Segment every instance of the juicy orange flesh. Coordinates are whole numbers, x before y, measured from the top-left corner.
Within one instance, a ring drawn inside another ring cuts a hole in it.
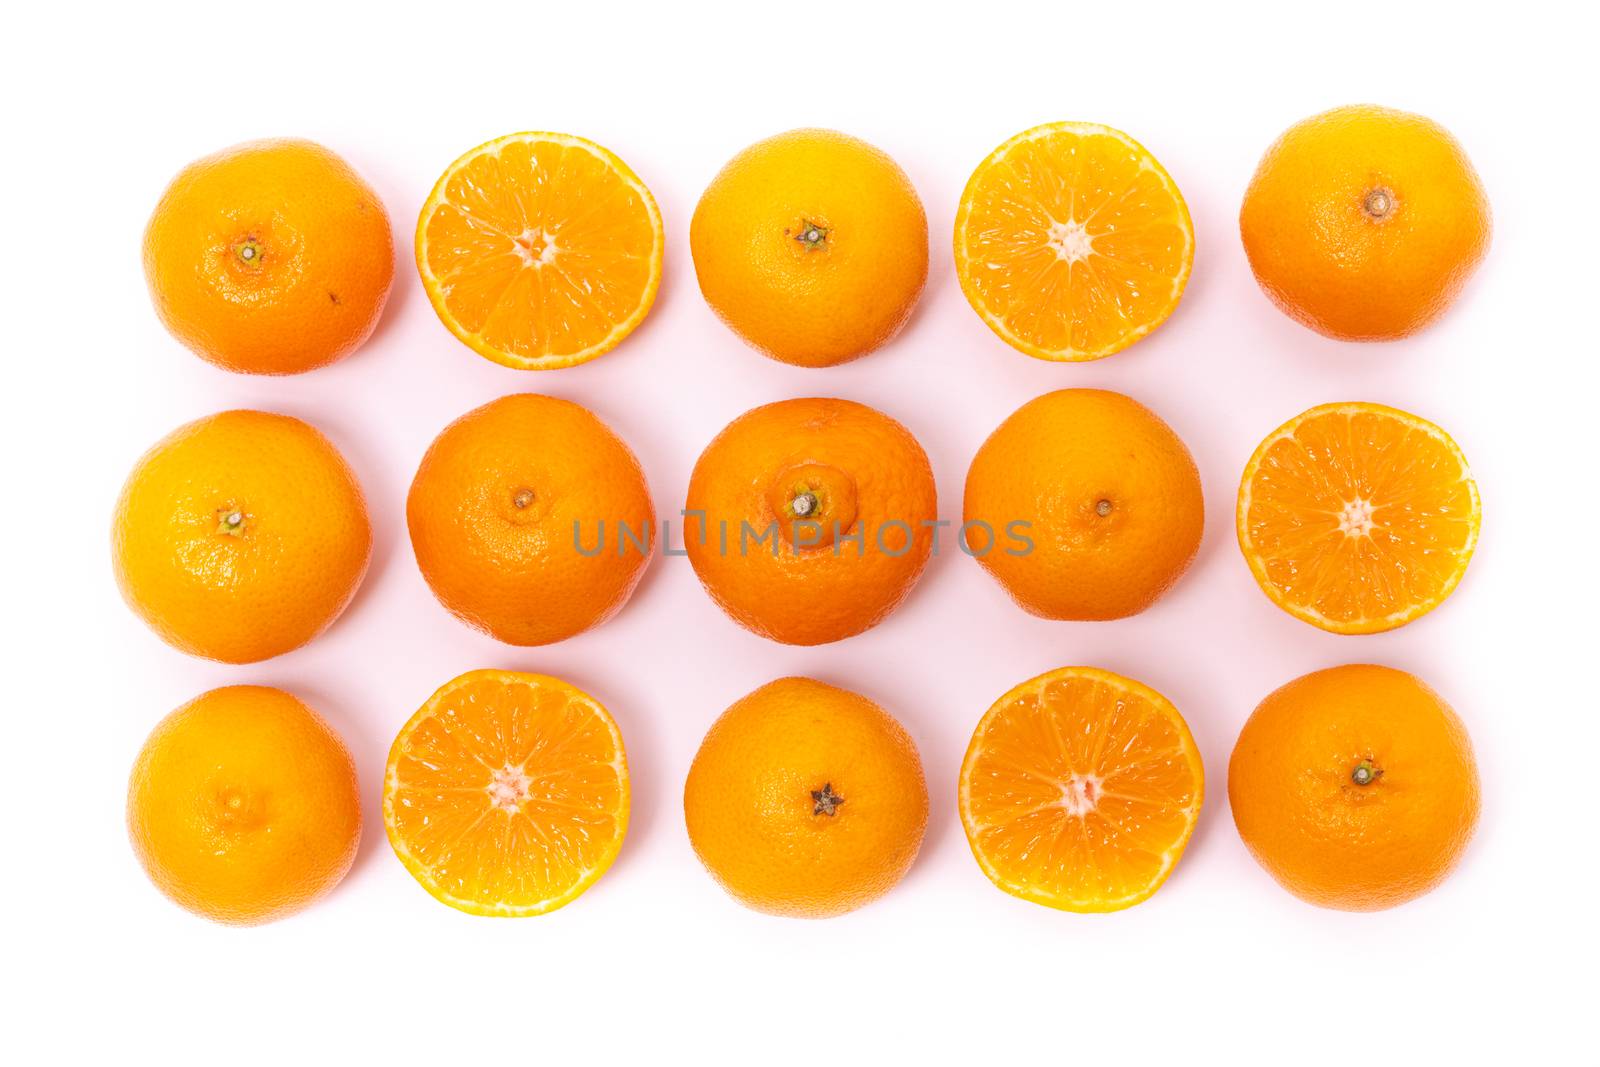
[[[1110,903],[1146,894],[1172,867],[1171,849],[1185,842],[1195,819],[1200,786],[1180,726],[1145,698],[1094,678],[1072,677],[1050,680],[989,718],[969,772],[969,808],[977,821],[976,842],[993,869],[1007,882],[1067,902]]]
[[[443,290],[445,304],[458,325],[499,351],[529,358],[577,354],[598,345],[636,312],[649,287],[656,236],[652,214],[639,191],[601,157],[583,147],[552,142],[516,140],[474,156],[447,178],[443,200],[425,224],[426,265]]]
[[[406,739],[392,796],[393,826],[414,860],[424,866],[435,889],[457,900],[488,908],[533,907],[562,897],[615,854],[625,803],[620,749],[608,723],[587,704],[556,688],[478,679],[442,696]]]
[[[1060,132],[1020,143],[976,179],[966,245],[972,281],[985,307],[1015,335],[1046,350],[1094,352],[1139,328],[1160,320],[1178,297],[1174,287],[1185,274],[1189,241],[1184,208],[1158,172],[1150,168],[1130,146],[1111,136]]]
[[[1475,539],[1473,487],[1457,451],[1427,430],[1383,414],[1333,412],[1313,417],[1267,447],[1252,478],[1245,527],[1268,578],[1289,601],[1339,622],[1384,618],[1437,602],[1447,593]]]

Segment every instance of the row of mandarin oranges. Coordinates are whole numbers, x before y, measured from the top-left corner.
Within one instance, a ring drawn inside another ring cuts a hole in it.
[[[600,625],[622,609],[661,545],[687,556],[710,596],[737,623],[774,641],[809,646],[846,639],[879,624],[906,598],[938,549],[974,557],[1024,610],[1051,620],[1108,620],[1149,608],[1187,570],[1201,542],[1204,509],[1198,469],[1182,440],[1155,413],[1124,394],[1072,388],[1038,396],[1008,417],[981,446],[969,466],[960,523],[939,519],[932,469],[919,441],[901,423],[866,405],[835,398],[801,398],[767,404],[741,415],[713,439],[692,469],[677,532],[658,516],[643,471],[629,446],[589,409],[532,392],[502,397],[464,415],[440,432],[421,460],[406,501],[406,518],[418,567],[439,601],[460,620],[510,645],[557,643]],[[114,571],[127,603],[159,636],[184,652],[228,663],[253,663],[298,648],[330,626],[352,598],[367,569],[372,537],[365,498],[349,465],[320,431],[291,416],[236,409],[188,423],[160,442],[136,465],[115,508]],[[1260,588],[1284,610],[1333,633],[1368,633],[1401,626],[1443,602],[1461,581],[1476,543],[1480,499],[1463,455],[1442,429],[1405,412],[1370,404],[1332,404],[1307,411],[1271,433],[1250,458],[1238,491],[1237,537]]]
[[[574,901],[604,875],[624,844],[632,806],[629,760],[617,721],[595,698],[557,677],[477,669],[444,684],[401,728],[390,749],[382,786],[384,827],[396,857],[433,898],[469,914],[508,917],[542,915]],[[1409,901],[1438,885],[1456,864],[1476,824],[1480,795],[1472,748],[1458,716],[1434,691],[1410,674],[1380,666],[1350,665],[1306,674],[1269,695],[1244,724],[1228,765],[1228,795],[1235,824],[1252,853],[1281,885],[1312,904],[1348,910],[1377,910]],[[1063,667],[1022,683],[1000,697],[978,721],[960,768],[956,808],[975,860],[995,886],[1022,899],[1067,911],[1108,912],[1135,906],[1159,891],[1185,852],[1205,798],[1205,767],[1184,719],[1166,697],[1138,681],[1092,667]],[[789,677],[763,685],[728,707],[707,732],[683,780],[683,814],[692,848],[712,877],[738,902],[762,912],[810,919],[844,914],[883,896],[904,877],[920,851],[929,815],[928,788],[918,748],[900,722],[867,697],[809,678]],[[285,690],[240,684],[204,693],[164,718],[145,743],[131,775],[128,811],[134,849],[158,888],[195,913],[230,924],[258,924],[293,914],[330,892],[350,869],[363,830],[356,768],[342,740],[320,715]],[[1342,806],[1356,810],[1346,822],[1308,827],[1295,816]],[[1385,739],[1379,752],[1347,748],[1351,734]]]
[[[662,218],[649,189],[620,158],[592,141],[559,133],[504,136],[471,150],[446,169],[422,207],[415,238],[415,262],[433,306],[450,331],[485,357],[514,368],[547,369],[583,363],[614,348],[645,319],[660,284],[664,247]],[[311,142],[280,140],[244,144],[192,163],[169,186],[146,229],[144,263],[157,310],[168,329],[199,355],[231,371],[296,374],[335,361],[362,344],[376,325],[392,281],[393,241],[386,212],[373,190],[342,159]],[[1043,360],[1091,360],[1114,354],[1160,326],[1179,303],[1192,267],[1195,236],[1177,183],[1148,151],[1121,131],[1088,123],[1054,123],[1024,131],[995,149],[972,174],[958,206],[953,243],[957,278],[977,314],[1009,345]],[[1291,316],[1334,338],[1380,341],[1409,335],[1435,319],[1454,299],[1488,248],[1490,212],[1476,173],[1453,137],[1426,118],[1381,108],[1353,106],[1295,125],[1265,154],[1239,214],[1241,235],[1262,289]],[[775,360],[819,368],[858,358],[890,341],[909,318],[927,277],[928,237],[924,207],[902,169],[878,148],[834,131],[812,129],[779,135],[739,152],[715,177],[695,209],[689,234],[697,279],[709,305],[742,338]]]
[[[259,660],[305,643],[342,612],[365,571],[372,538],[360,487],[330,442],[298,419],[236,410],[183,426],[140,460],[117,505],[113,553],[124,598],[172,645],[233,663]],[[683,545],[706,589],[733,619],[773,640],[814,645],[858,634],[893,611],[920,575],[941,534],[927,455],[899,422],[843,399],[766,404],[734,421],[705,449],[688,485]],[[566,903],[602,873],[625,831],[628,794],[620,732],[597,702],[555,679],[477,671],[441,689],[396,738],[385,781],[385,823],[398,856],[435,896],[470,911],[528,915]],[[406,506],[413,547],[431,589],[456,616],[510,644],[547,644],[601,623],[626,602],[656,546],[655,512],[635,456],[592,412],[527,393],[488,404],[448,426],[424,456]],[[1460,722],[1424,685],[1375,667],[1303,678],[1264,703],[1241,739],[1229,780],[1239,827],[1261,862],[1300,896],[1341,907],[1382,907],[1426,891],[1458,856],[1476,814],[1476,777]],[[1018,687],[985,716],[963,769],[960,811],[980,866],[1009,893],[1081,911],[1125,907],[1154,893],[1183,849],[1203,795],[1203,773],[1181,717],[1153,690],[1105,672],[1069,667]],[[175,335],[206,358],[235,370],[285,374],[334,361],[371,334],[392,280],[392,240],[381,202],[341,160],[314,144],[285,141],[245,145],[187,167],[164,195],[147,230],[144,261],[158,312]],[[517,368],[566,367],[609,351],[644,319],[660,279],[663,229],[650,192],[616,156],[578,137],[525,133],[482,145],[449,168],[422,209],[416,264],[440,319],[475,351]],[[1096,359],[1124,348],[1166,320],[1182,293],[1194,252],[1188,213],[1172,179],[1139,144],[1107,127],[1055,123],[1008,140],[974,172],[956,216],[956,270],[973,308],[1008,343],[1040,359]],[[1466,156],[1436,124],[1388,109],[1351,107],[1298,124],[1264,158],[1241,211],[1241,231],[1263,289],[1292,316],[1333,337],[1402,337],[1439,315],[1486,249],[1488,209]],[[899,725],[862,697],[792,678],[753,693],[718,720],[690,773],[684,804],[696,853],[737,898],[785,914],[835,914],[887,890],[914,857],[927,811],[919,761]],[[1285,610],[1333,632],[1372,632],[1403,624],[1440,603],[1461,579],[1478,532],[1478,495],[1458,449],[1438,427],[1392,408],[1354,402],[1313,408],[1268,436],[1247,466],[1239,494],[1239,542],[1259,583]],[[1030,613],[1061,619],[1114,619],[1144,610],[1186,570],[1201,537],[1200,477],[1185,446],[1157,415],[1119,393],[1063,389],[1025,404],[994,432],[971,463],[957,541]],[[709,305],[751,344],[776,359],[822,367],[885,344],[907,319],[927,276],[926,220],[913,188],[889,157],[854,139],[814,129],[779,136],[740,153],[706,190],[690,228],[696,271]],[[360,821],[327,817],[353,781],[347,754],[313,712],[277,691],[237,688],[202,696],[152,733],[130,784],[129,825],[146,870],[175,899],[214,917],[256,922],[309,902],[342,876]],[[320,867],[282,841],[327,842]],[[1353,881],[1335,875],[1363,846],[1369,861]]]

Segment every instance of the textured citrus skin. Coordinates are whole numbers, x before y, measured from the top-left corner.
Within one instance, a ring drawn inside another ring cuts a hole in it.
[[[582,364],[615,348],[644,320],[654,302],[662,275],[664,231],[658,205],[641,179],[618,156],[593,141],[567,134],[538,131],[510,134],[475,147],[454,161],[441,175],[420,212],[414,240],[415,260],[423,286],[443,325],[462,342],[487,359],[515,369],[546,370]]]
[[[257,686],[233,686],[209,691],[171,713],[149,735],[130,774],[126,820],[134,852],[150,878],[161,891],[184,908],[219,922],[244,925],[270,922],[301,910],[335,888],[355,859],[361,831],[359,791],[354,764],[342,741],[316,712],[283,690]]]
[[[156,444],[133,468],[117,502],[113,520],[112,554],[115,577],[126,602],[164,641],[187,653],[229,663],[255,662],[290,651],[317,636],[339,616],[354,595],[371,558],[372,532],[360,486],[347,462],[318,430],[291,416],[236,409],[187,423]]]
[[[1054,122],[1027,129],[1003,143],[977,166],[965,187],[956,214],[953,243],[956,273],[964,295],[985,324],[1015,349],[1040,360],[1080,362],[1101,359],[1121,351],[1159,327],[1177,307],[1192,269],[1195,244],[1191,217],[1177,184],[1149,151],[1122,131],[1094,123]]]
[[[986,876],[1000,889],[1019,898],[1069,912],[1110,912],[1130,907],[1152,897],[1176,867],[1197,824],[1205,793],[1203,760],[1183,717],[1162,694],[1134,680],[1094,667],[1062,667],[1019,684],[992,705],[975,729],[960,770],[957,810],[974,856]]]
[[[717,315],[745,341],[775,360],[802,366],[830,366],[860,357],[891,341],[908,320],[925,284],[928,266],[927,222],[922,205],[906,174],[888,155],[863,141],[832,130],[798,129],[761,141],[738,153],[715,177],[702,196],[691,219],[691,249],[702,294]]]
[[[705,449],[692,471],[685,506],[685,548],[705,589],[732,619],[758,634],[787,644],[811,645],[840,640],[875,626],[905,599],[923,571],[932,550],[937,491],[927,456],[911,433],[895,420],[865,405],[839,399],[805,398],[777,402],[753,409],[729,424]],[[800,523],[789,506],[796,496],[812,490],[817,507]]]
[[[1480,807],[1479,780],[1470,740],[1459,718],[1437,693],[1408,673],[1375,665],[1348,665],[1310,673],[1274,691],[1255,709],[1239,736],[1229,764],[1229,798],[1238,831],[1255,859],[1287,890],[1312,904],[1341,910],[1370,911],[1396,906],[1431,891],[1456,866],[1475,829]],[[1370,780],[1365,786],[1355,780],[1356,768],[1368,763]]]
[[[1375,633],[1395,629],[1431,611],[1451,595],[1464,576],[1475,549],[1481,525],[1481,500],[1464,455],[1447,433],[1433,423],[1398,409],[1365,402],[1338,402],[1312,408],[1279,427],[1257,447],[1242,475],[1236,511],[1237,541],[1255,579],[1272,602],[1295,617],[1330,632],[1348,634]]]
[[[433,898],[462,912],[491,917],[525,917],[554,911],[579,897],[605,873],[620,851],[629,823],[631,788],[622,735],[610,713],[592,697],[563,680],[544,675],[487,669],[470,671],[441,686],[399,731],[388,756],[383,789],[383,818],[390,845],[406,869]]]
[[[394,267],[393,239],[386,211],[373,189],[336,154],[310,141],[281,139],[244,143],[191,163],[169,185],[146,226],[143,254],[146,277],[156,311],[169,331],[202,358],[231,371],[275,375],[299,373],[332,363],[358,348],[374,331],[390,291]]]
[[[511,645],[543,645],[568,638],[609,620],[626,603],[650,562],[656,518],[643,472],[629,447],[589,410],[571,402],[537,394],[515,394],[479,407],[447,426],[428,449],[413,480],[407,502],[407,520],[418,566],[438,600],[465,623]]]
[[[1488,250],[1492,213],[1480,179],[1462,148],[1446,130],[1423,116],[1371,105],[1342,107],[1305,120],[1288,129],[1263,157],[1246,192],[1240,215],[1240,232],[1253,270],[1263,290],[1286,314],[1321,334],[1343,340],[1376,341],[1405,337],[1434,321],[1452,304]]]
[[[994,533],[992,545],[978,560],[1025,611],[1050,619],[1097,620],[1121,618],[1145,610],[1183,574],[1198,551],[1203,529],[1203,503],[1198,470],[1186,446],[1157,415],[1122,393],[1074,388],[1049,393],[1028,402],[1006,419],[980,447],[969,469],[965,486],[964,523],[984,522]],[[1007,526],[1024,521],[1031,551],[1006,535]],[[986,533],[974,526],[967,537],[975,552],[983,549]]]
[[[734,703],[710,728],[691,766],[684,792],[685,817],[692,846],[710,873],[728,893],[750,908],[778,915],[818,918],[849,912],[882,896],[902,879],[918,853],[927,823],[928,798],[922,765],[913,740],[892,716],[863,696],[807,678],[791,677],[771,682]]]

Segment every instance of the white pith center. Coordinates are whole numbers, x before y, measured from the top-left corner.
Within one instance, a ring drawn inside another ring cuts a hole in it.
[[[1339,516],[1339,529],[1348,536],[1364,536],[1370,533],[1375,524],[1373,520],[1373,504],[1369,501],[1358,499],[1345,502]]]
[[[1086,259],[1092,250],[1093,239],[1083,224],[1073,220],[1063,222],[1053,222],[1050,228],[1048,244],[1055,252],[1058,259],[1066,260],[1069,264]]]
[[[1098,776],[1072,774],[1062,785],[1062,807],[1071,815],[1080,816],[1095,810],[1102,795],[1102,781]]]
[[[521,768],[507,765],[492,772],[491,781],[487,789],[493,807],[507,811],[516,811],[530,797],[531,778],[526,775]]]
[[[524,265],[531,266],[540,266],[553,262],[558,251],[554,236],[536,227],[527,229],[513,239],[514,246]]]

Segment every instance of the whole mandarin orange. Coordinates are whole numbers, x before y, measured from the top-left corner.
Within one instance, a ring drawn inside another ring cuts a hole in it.
[[[1402,338],[1432,323],[1452,304],[1485,255],[1490,242],[1491,211],[1483,186],[1464,150],[1448,132],[1426,117],[1372,105],[1342,107],[1304,120],[1286,131],[1263,157],[1247,189],[1240,214],[1240,230],[1250,264],[1262,289],[1286,314],[1321,334],[1343,340],[1375,341]]]
[[[242,925],[269,922],[301,910],[332,890],[349,870],[357,852],[362,822],[357,776],[349,751],[327,723],[305,704],[282,690],[257,686],[233,686],[209,691],[171,713],[149,735],[130,774],[126,820],[134,851],[149,877],[162,892],[186,909],[219,922]]]
[[[172,335],[203,358],[233,372],[291,375],[323,366],[348,355],[369,338],[379,319],[393,279],[394,248],[388,215],[374,190],[336,154],[308,140],[276,139],[244,143],[196,161],[179,173],[163,194],[146,228],[143,255],[147,283],[159,317]]]
[[[1198,551],[1203,529],[1203,502],[1198,470],[1184,442],[1153,412],[1124,394],[1101,390],[1071,389],[1047,393],[1023,405],[995,430],[975,454],[965,484],[964,537],[979,562],[1027,612],[1050,619],[1103,620],[1130,616],[1148,608],[1184,573]]]
[[[895,719],[866,697],[807,678],[784,678],[759,688],[730,706],[710,728],[691,765],[684,792],[685,820],[693,849],[716,881],[745,906],[772,914],[817,918],[845,913],[877,899],[901,880],[919,852],[928,817],[928,798],[922,765],[913,740]]]
[[[353,471],[332,444],[315,428],[291,416],[235,409],[187,423],[155,445],[134,467],[116,504],[113,525],[113,566],[125,602],[165,641],[188,654],[235,664],[259,661],[298,648],[325,630],[351,602],[371,556],[372,533],[364,498]]]
[[[1479,780],[1470,740],[1460,718],[1438,694],[1409,673],[1377,665],[1348,665],[1310,673],[1274,691],[1254,710],[1240,734],[1229,764],[1228,795],[1238,831],[1253,856],[1286,890],[1311,903],[1340,910],[1368,911],[1394,907],[1434,889],[1456,865],[1474,832],[1480,805]]]
[[[691,250],[702,295],[719,317],[748,343],[775,360],[802,366],[831,366],[863,356],[889,342],[907,322],[923,288],[928,270],[927,222],[922,205],[905,172],[885,153],[861,140],[830,130],[800,128],[751,145],[726,164],[703,193],[690,223]]]
[[[868,406],[841,399],[805,398],[777,402],[753,409],[729,424],[704,450],[691,474],[685,507],[685,549],[705,589],[731,618],[759,635],[788,644],[814,645],[843,639],[875,626],[901,603],[921,576],[932,550],[937,491],[927,456],[913,435],[898,422]]]
[[[630,448],[590,410],[569,401],[532,393],[506,396],[475,409],[446,427],[429,447],[412,482],[406,507],[410,536],[420,570],[438,600],[465,623],[513,646],[543,645],[572,637],[609,619],[625,605],[650,562],[656,518],[644,475]]]

